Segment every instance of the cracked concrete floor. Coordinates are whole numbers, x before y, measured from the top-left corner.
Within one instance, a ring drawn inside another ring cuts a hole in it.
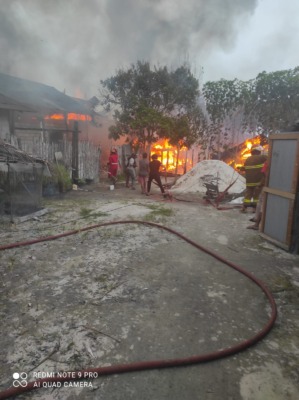
[[[269,307],[261,290],[242,275],[166,232],[152,227],[131,224],[102,227],[59,239],[0,252],[1,270],[1,318],[2,322],[0,360],[1,390],[11,386],[14,372],[26,372],[30,381],[36,372],[70,371],[87,368],[138,361],[183,357],[212,351],[232,345],[251,336],[263,326],[268,317]],[[18,399],[106,399],[188,399],[281,400],[298,398],[298,317],[299,257],[285,252],[262,239],[255,231],[245,230],[250,216],[240,214],[238,210],[218,211],[199,202],[164,201],[157,192],[148,198],[122,187],[110,192],[105,185],[94,185],[91,191],[70,192],[57,199],[47,200],[44,204],[52,211],[37,219],[13,225],[3,224],[0,231],[1,244],[9,243],[62,232],[102,222],[131,219],[157,222],[170,227],[246,269],[267,284],[274,295],[278,308],[278,318],[274,328],[266,338],[253,347],[232,357],[196,366],[97,378],[87,387],[44,388],[18,396]]]

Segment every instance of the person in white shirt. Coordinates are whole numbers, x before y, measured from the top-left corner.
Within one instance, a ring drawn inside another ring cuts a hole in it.
[[[129,187],[130,187],[130,180],[131,182],[131,189],[135,190],[136,172],[136,154],[134,153],[132,153],[130,157],[129,156],[126,169],[127,177],[126,186]]]

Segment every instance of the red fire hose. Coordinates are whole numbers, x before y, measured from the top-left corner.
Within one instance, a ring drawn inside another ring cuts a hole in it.
[[[157,227],[177,236],[198,249],[208,254],[223,263],[241,273],[258,285],[265,294],[271,306],[271,314],[269,320],[259,332],[249,339],[245,340],[234,346],[208,353],[176,359],[160,360],[148,361],[94,368],[89,368],[85,370],[69,373],[64,377],[53,377],[40,379],[36,381],[29,382],[26,387],[12,387],[0,392],[0,400],[6,399],[37,388],[42,386],[43,382],[60,382],[80,380],[87,376],[89,372],[94,373],[100,376],[155,369],[178,367],[207,362],[223,358],[244,350],[255,344],[267,335],[272,328],[275,322],[277,314],[277,309],[273,296],[264,283],[257,279],[250,273],[246,271],[237,265],[227,260],[216,253],[198,244],[172,229],[155,223],[135,220],[125,220],[98,224],[52,236],[44,237],[23,242],[19,242],[0,246],[0,251],[17,247],[26,246],[37,243],[57,239],[104,226],[122,224],[139,224]]]

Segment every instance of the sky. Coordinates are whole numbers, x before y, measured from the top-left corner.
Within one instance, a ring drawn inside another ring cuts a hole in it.
[[[254,78],[262,71],[271,72],[286,69],[292,69],[299,65],[299,26],[298,22],[299,8],[299,0],[83,0],[0,0],[0,72],[32,80],[49,85],[71,96],[86,98],[98,95],[100,81],[115,75],[120,68],[125,69],[138,60],[150,62],[152,66],[165,66],[175,68],[187,62],[190,66],[193,73],[199,80],[201,85],[208,80],[233,79],[249,80]]]

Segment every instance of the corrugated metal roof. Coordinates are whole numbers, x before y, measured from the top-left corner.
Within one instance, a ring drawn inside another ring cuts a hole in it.
[[[0,94],[5,96],[16,102],[19,102],[35,111],[47,114],[56,113],[72,113],[90,115],[94,113],[91,105],[87,100],[78,100],[65,94],[50,86],[36,82],[0,73]]]
[[[32,112],[33,110],[27,106],[19,102],[4,95],[0,93],[0,109],[8,110],[25,111]]]

